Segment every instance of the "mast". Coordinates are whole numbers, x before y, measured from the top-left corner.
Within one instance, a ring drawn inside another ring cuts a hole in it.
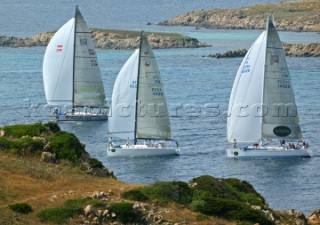
[[[140,69],[141,54],[142,40],[143,35],[143,31],[141,31],[140,38],[139,52],[138,69],[137,80],[136,93],[136,97],[135,114],[135,118],[134,135],[134,144],[138,143],[137,142],[136,134],[137,126],[137,120],[138,104],[138,95],[139,85]]]
[[[74,32],[74,39],[73,56],[73,69],[72,74],[73,72],[72,77],[72,110],[74,110],[74,88],[75,72],[75,56],[76,42],[76,38],[77,18],[78,10],[78,6],[76,6],[75,15],[75,20],[74,27],[75,25]]]
[[[265,78],[266,64],[267,56],[266,58],[267,53],[268,43],[269,25],[269,23],[271,23],[273,22],[273,18],[270,14],[267,18],[266,25],[266,34],[265,36],[266,40],[265,47],[266,49],[264,62],[263,73],[263,82],[261,98],[261,106],[262,114],[264,114],[263,108],[264,106],[264,98],[265,82]],[[260,141],[262,141],[263,137],[263,124],[262,126],[263,121],[263,117],[261,115],[260,121],[261,125],[260,134]]]

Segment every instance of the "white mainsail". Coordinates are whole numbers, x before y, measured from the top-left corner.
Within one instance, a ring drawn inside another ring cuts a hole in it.
[[[99,65],[91,34],[84,19],[80,12],[78,8],[76,8],[75,42],[74,65],[74,105],[79,106],[90,106],[97,107],[106,105],[104,89],[101,77]]]
[[[239,142],[256,142],[264,138],[281,138],[283,137],[295,139],[301,138],[301,130],[299,124],[291,81],[280,39],[276,31],[271,17],[269,17],[267,23],[267,30],[262,33],[250,48],[238,70],[233,86],[229,103],[227,129],[228,141],[232,143],[235,138]]]
[[[109,113],[109,121],[108,123],[109,131],[117,137],[125,139],[129,137],[131,139],[171,139],[171,132],[169,116],[162,81],[155,57],[152,50],[149,45],[145,36],[141,33],[140,48],[134,52],[125,64],[119,73],[114,85],[112,96],[111,109]]]
[[[147,40],[146,36],[141,35],[140,46],[140,59],[138,81],[138,94],[137,98],[138,102],[137,118],[136,129],[136,138],[155,139],[171,139],[171,132],[169,116],[163,85],[156,59],[152,50]]]
[[[53,105],[71,104],[74,106],[90,106],[95,107],[106,106],[104,89],[102,81],[98,62],[91,35],[83,18],[77,6],[75,16],[58,30],[48,45],[44,56],[43,69],[44,84],[46,97],[48,104]]]

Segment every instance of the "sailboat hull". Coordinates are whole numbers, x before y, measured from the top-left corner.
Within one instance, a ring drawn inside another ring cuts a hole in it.
[[[313,154],[311,150],[299,149],[289,149],[277,147],[270,147],[266,148],[233,148],[227,149],[227,156],[231,158],[281,158],[300,157],[304,157],[309,158],[307,157],[312,157]]]
[[[108,147],[107,149],[107,153],[108,157],[140,157],[165,156],[169,156],[180,155],[180,149],[178,148],[161,148],[149,147],[145,145],[131,145],[127,147],[126,146],[114,147]]]
[[[70,114],[66,113],[68,114],[58,114],[54,115],[56,121],[103,121],[108,120],[108,115],[103,114],[85,113],[78,113]]]

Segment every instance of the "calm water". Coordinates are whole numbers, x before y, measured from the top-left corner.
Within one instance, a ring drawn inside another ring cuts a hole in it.
[[[222,178],[234,177],[251,182],[254,186],[267,200],[273,209],[297,209],[307,213],[320,207],[320,156],[320,151],[318,147],[320,143],[319,127],[320,107],[319,93],[320,71],[320,58],[287,58],[293,81],[303,134],[313,147],[315,155],[312,159],[268,160],[234,160],[226,158],[226,118],[225,114],[234,77],[238,67],[242,59],[213,59],[202,56],[243,47],[248,48],[261,31],[243,31],[221,30],[217,31],[182,27],[168,27],[144,26],[148,21],[157,22],[174,16],[182,11],[210,7],[235,7],[247,5],[253,1],[240,1],[228,4],[220,1],[198,1],[184,0],[182,5],[179,0],[175,0],[160,7],[156,1],[139,1],[139,5],[122,1],[111,1],[102,5],[101,1],[91,1],[87,8],[79,3],[81,11],[91,26],[102,27],[112,27],[180,32],[212,44],[211,48],[155,50],[162,76],[169,105],[174,138],[178,139],[183,151],[180,157],[112,159],[106,158],[106,144],[108,139],[107,122],[71,123],[60,123],[62,128],[76,134],[80,140],[87,144],[87,149],[91,155],[101,160],[108,168],[112,169],[120,180],[133,183],[151,183],[158,180],[179,180],[188,181],[195,177],[206,174]],[[42,76],[42,61],[45,48],[41,47],[12,49],[8,48],[0,48],[0,105],[1,109],[0,126],[21,123],[29,123],[39,121],[47,121]],[[25,36],[47,30],[56,29],[72,16],[74,7],[77,1],[57,1],[49,6],[41,1],[5,1],[0,9],[0,34],[7,34]],[[121,67],[133,51],[97,50],[107,95],[110,100],[114,80]],[[304,43],[319,41],[320,36],[314,33],[300,33],[280,32],[283,42]],[[215,112],[208,110],[208,106],[217,107]],[[257,3],[277,1],[254,1]],[[121,13],[111,13],[111,9]],[[136,16],[138,11],[140,16]]]

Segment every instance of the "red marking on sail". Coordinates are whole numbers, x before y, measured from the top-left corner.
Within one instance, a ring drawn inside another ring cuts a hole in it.
[[[60,52],[62,51],[62,49],[63,45],[59,44],[61,45],[57,45],[57,50],[55,51]]]

